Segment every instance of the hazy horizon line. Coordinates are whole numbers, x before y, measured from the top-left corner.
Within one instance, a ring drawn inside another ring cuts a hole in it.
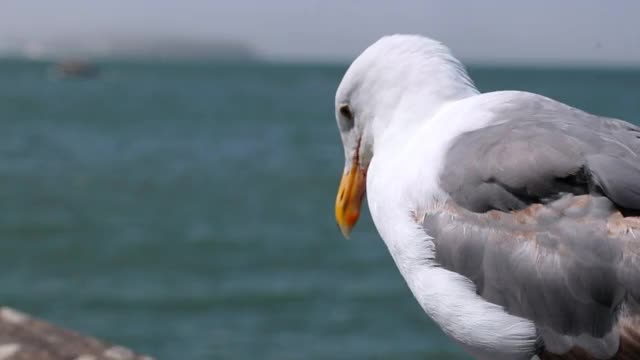
[[[216,64],[225,66],[254,64],[258,65],[291,66],[331,66],[347,68],[354,59],[335,57],[283,57],[263,56],[259,55],[243,58],[205,57],[137,56],[115,56],[93,57],[74,56],[56,57],[31,57],[19,54],[0,54],[0,62],[25,62],[51,64],[62,63],[68,61],[78,61],[96,64],[157,64],[161,65],[184,64]],[[464,66],[469,69],[479,68],[484,69],[505,69],[578,70],[640,70],[640,63],[628,62],[591,62],[587,61],[579,62],[573,62],[565,60],[559,61],[544,61],[531,62],[516,60],[512,61],[504,60],[487,60],[473,61],[461,59]]]

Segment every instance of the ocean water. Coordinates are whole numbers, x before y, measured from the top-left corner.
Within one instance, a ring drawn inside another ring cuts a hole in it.
[[[163,359],[468,359],[424,314],[411,296],[366,213],[349,241],[343,240],[333,220],[333,203],[343,165],[343,155],[333,116],[334,91],[347,65],[205,64],[101,64],[101,77],[88,80],[62,80],[51,76],[45,63],[2,61],[0,71],[0,303]],[[471,68],[471,74],[481,90],[518,89],[538,92],[598,114],[640,121],[640,70],[592,70]]]

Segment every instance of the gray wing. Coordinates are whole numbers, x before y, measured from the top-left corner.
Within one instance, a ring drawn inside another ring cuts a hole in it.
[[[640,234],[640,218],[634,217],[640,209],[640,129],[623,121],[594,116],[540,96],[524,93],[512,102],[492,109],[495,115],[494,125],[461,135],[450,147],[440,179],[441,186],[451,197],[440,211],[425,215],[423,226],[436,244],[436,260],[441,266],[464,275],[473,281],[479,294],[488,301],[501,305],[511,313],[534,321],[545,341],[580,345],[598,354],[598,347],[618,347],[617,327],[622,309],[631,309],[630,301],[640,300],[640,243],[635,236]],[[582,342],[572,342],[566,339],[581,336]]]
[[[464,207],[477,212],[493,209],[506,210],[520,209],[533,202],[555,197],[562,193],[584,194],[588,193],[605,195],[620,207],[640,210],[640,128],[620,120],[595,116],[552,100],[533,94],[523,93],[513,102],[494,109],[496,125],[464,134],[453,144],[446,158],[447,167],[441,177],[441,184],[457,203]]]

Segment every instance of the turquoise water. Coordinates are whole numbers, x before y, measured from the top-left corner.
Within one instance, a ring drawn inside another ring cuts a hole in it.
[[[333,117],[333,95],[345,66],[184,64],[103,64],[101,77],[85,81],[64,81],[48,76],[48,64],[4,61],[0,65],[0,302],[55,322],[164,359],[464,359],[468,358],[429,321],[410,295],[366,214],[349,242],[342,239],[333,219],[333,202],[344,159]],[[481,90],[523,89],[542,93],[599,114],[640,120],[640,71],[552,70],[471,68],[471,72]]]

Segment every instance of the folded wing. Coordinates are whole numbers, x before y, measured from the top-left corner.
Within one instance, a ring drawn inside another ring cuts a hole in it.
[[[636,304],[640,296],[640,235],[640,187],[640,128],[619,120],[594,116],[538,95],[522,93],[505,104],[494,106],[492,125],[459,136],[448,152],[440,180],[441,186],[451,198],[439,211],[425,215],[423,226],[436,243],[436,259],[441,266],[464,275],[473,281],[479,294],[488,301],[503,306],[508,312],[534,321],[547,347],[557,353],[580,350],[597,357],[608,357],[623,347],[618,343],[630,337],[628,327],[623,333],[621,319],[628,321],[636,316]]]

